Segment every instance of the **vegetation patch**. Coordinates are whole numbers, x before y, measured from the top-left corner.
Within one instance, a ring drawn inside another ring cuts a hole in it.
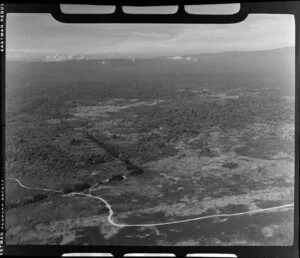
[[[73,192],[73,189],[69,187],[64,187],[62,190],[63,193],[66,194]]]
[[[91,187],[90,184],[86,183],[78,182],[80,183],[68,184],[64,184],[62,187],[62,192],[65,194],[73,192],[80,192]]]
[[[109,180],[109,182],[121,181],[125,179],[125,176],[122,174],[118,174],[116,175],[112,175]]]
[[[128,174],[128,176],[134,176],[139,175],[144,173],[144,170],[139,167],[135,165],[128,165],[127,164],[126,169],[130,171]]]
[[[222,167],[232,169],[238,168],[239,166],[237,163],[233,162],[225,162],[227,163],[223,163],[222,166]]]
[[[74,191],[75,191],[79,192],[89,188],[92,187],[87,183],[78,183],[74,184]]]
[[[31,196],[25,197],[22,201],[16,200],[18,201],[10,202],[6,202],[5,207],[6,205],[6,209],[11,209],[20,206],[35,203],[39,202],[49,197],[48,196],[47,194],[46,194],[38,193]]]

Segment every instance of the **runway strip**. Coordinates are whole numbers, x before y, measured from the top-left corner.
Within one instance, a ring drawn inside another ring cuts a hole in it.
[[[294,204],[289,204],[278,206],[267,208],[260,209],[249,211],[230,214],[219,214],[204,216],[188,219],[167,222],[148,224],[122,224],[114,222],[112,217],[114,213],[110,204],[104,199],[98,196],[92,195],[92,190],[95,185],[93,187],[89,189],[89,194],[86,194],[78,192],[73,192],[67,195],[69,196],[73,196],[78,195],[99,200],[104,203],[109,212],[107,219],[110,224],[117,227],[151,227],[167,225],[175,224],[184,223],[192,221],[196,221],[210,218],[227,217],[231,217],[243,215],[250,214],[265,212],[274,210],[283,209],[285,208],[290,209],[294,208]],[[50,192],[63,193],[62,191],[36,187],[31,187],[23,185],[18,179],[14,178],[8,178],[5,180],[9,180],[14,181],[18,183],[20,187],[27,189],[39,190],[46,191]]]

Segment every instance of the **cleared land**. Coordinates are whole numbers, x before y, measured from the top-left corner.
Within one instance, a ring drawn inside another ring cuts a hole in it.
[[[285,208],[256,213],[251,211],[292,204],[294,200],[294,101],[285,86],[279,85],[277,78],[267,80],[260,77],[234,79],[228,77],[206,79],[186,77],[175,80],[158,71],[159,83],[150,80],[146,74],[130,79],[121,74],[111,82],[105,76],[105,70],[99,82],[61,83],[48,79],[48,83],[37,83],[33,77],[22,84],[15,81],[8,81],[6,109],[6,177],[18,178],[25,186],[53,189],[58,192],[48,192],[36,189],[24,189],[15,181],[6,181],[6,244],[158,245],[291,245],[293,240],[293,209]],[[95,196],[105,199],[114,211],[113,222],[120,224],[152,224],[192,219],[198,217],[221,214],[246,213],[235,217],[217,217],[177,224],[139,227],[117,227],[108,222],[108,208],[98,199],[88,197],[91,192]],[[72,192],[83,193],[76,196]]]

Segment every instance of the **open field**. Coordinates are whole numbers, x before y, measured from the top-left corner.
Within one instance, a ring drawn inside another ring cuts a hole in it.
[[[82,81],[60,81],[54,64],[47,64],[52,78],[38,80],[31,69],[37,65],[11,63],[10,67],[16,73],[26,70],[26,74],[21,74],[22,81],[8,76],[6,98],[6,178],[17,178],[26,186],[52,189],[59,192],[49,192],[22,188],[16,181],[9,180],[6,184],[6,244],[156,245],[291,245],[293,241],[293,208],[284,208],[230,217],[219,217],[167,225],[131,227],[115,227],[107,220],[108,210],[103,202],[86,196],[91,193],[106,200],[114,210],[113,221],[120,224],[157,224],[217,214],[232,214],[285,205],[294,203],[294,97],[289,76],[273,77],[262,74],[258,76],[219,75],[197,78],[196,74],[182,73],[177,79],[166,73],[178,68],[168,67],[167,71],[150,70],[157,75],[151,80],[152,75],[139,73],[137,77],[118,72],[122,63],[113,68],[98,68],[98,82],[94,73],[94,81],[84,81],[84,75],[89,75],[90,71],[82,71]],[[67,64],[65,68],[69,77],[81,64]],[[72,192],[79,192],[85,195],[72,195]],[[145,64],[148,70],[152,64]],[[108,76],[114,72],[114,79]]]

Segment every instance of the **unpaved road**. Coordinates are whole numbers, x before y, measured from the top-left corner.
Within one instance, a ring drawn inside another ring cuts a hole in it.
[[[271,211],[281,209],[294,209],[294,204],[287,204],[279,206],[271,207],[267,208],[259,209],[243,212],[228,214],[219,214],[204,216],[188,219],[157,223],[149,224],[122,224],[114,222],[113,219],[114,212],[110,204],[104,199],[98,196],[92,195],[92,186],[89,190],[89,194],[82,193],[78,192],[74,192],[67,195],[72,196],[78,195],[96,199],[104,203],[109,212],[107,219],[110,224],[116,227],[152,227],[182,223],[186,223],[191,221],[195,221],[202,220],[210,218],[227,217],[241,216],[242,215],[258,213]],[[18,179],[14,178],[9,178],[5,179],[17,182],[19,186],[25,189],[39,190],[51,192],[59,193],[63,194],[62,191],[55,190],[43,188],[26,186],[21,183]]]

